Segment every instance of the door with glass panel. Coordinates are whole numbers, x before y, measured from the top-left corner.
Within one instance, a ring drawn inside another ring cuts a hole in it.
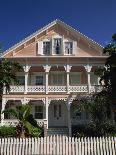
[[[56,101],[55,103],[55,100],[53,104],[52,102],[49,107],[49,116],[48,114],[49,121],[48,125],[52,127],[54,127],[67,126],[68,124],[67,120],[68,116],[67,112],[67,108],[65,104],[66,103],[61,102],[61,103]]]

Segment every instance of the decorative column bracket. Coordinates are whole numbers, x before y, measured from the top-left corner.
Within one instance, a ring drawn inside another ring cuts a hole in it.
[[[25,73],[29,72],[29,71],[31,67],[32,66],[25,65],[27,66],[23,66],[24,71]]]
[[[92,66],[90,65],[85,65],[84,67],[87,73],[90,73],[92,68]]]

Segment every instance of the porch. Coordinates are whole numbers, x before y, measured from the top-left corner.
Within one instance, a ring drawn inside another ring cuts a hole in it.
[[[51,66],[45,65],[47,66],[27,66],[24,70],[26,71],[24,72],[17,73],[17,77],[19,81],[19,85],[17,87],[14,82],[13,84],[12,82],[10,89],[10,93],[22,93],[26,94],[35,93],[46,93],[44,94],[53,93],[64,93],[68,94],[73,93],[92,93],[101,91],[102,87],[103,88],[100,84],[99,86],[99,79],[94,73],[97,68],[97,66],[91,66],[87,65],[83,66],[72,66],[68,65],[64,66]]]
[[[74,125],[86,123],[89,121],[89,117],[87,113],[88,112],[80,112],[78,108],[79,100],[73,100],[69,102],[68,102],[66,98],[62,99],[58,98],[51,98],[47,99],[42,98],[44,99],[33,100],[35,99],[27,100],[27,102],[32,106],[32,110],[31,113],[39,126],[44,128],[45,135],[50,135],[52,131],[52,136],[54,132],[54,134],[71,135],[71,129],[72,125]],[[1,125],[10,125],[15,126],[18,124],[18,120],[17,120],[10,115],[8,114],[1,114]],[[17,105],[22,105],[20,104],[24,103],[24,100],[9,100],[4,104],[3,102],[2,109],[4,105],[4,109],[12,108],[16,108]]]

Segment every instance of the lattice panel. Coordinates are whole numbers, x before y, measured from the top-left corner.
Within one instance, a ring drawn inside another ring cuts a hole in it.
[[[44,125],[44,120],[36,120],[38,125],[41,127],[45,126]]]
[[[69,86],[69,92],[87,92],[88,91],[87,86]]]
[[[28,86],[28,90],[27,88],[28,92],[45,92],[45,86]]]
[[[49,86],[48,89],[49,92],[66,92],[66,86]]]
[[[14,126],[18,125],[18,120],[3,120],[3,125],[10,126]]]
[[[10,86],[10,92],[24,92],[24,86]]]

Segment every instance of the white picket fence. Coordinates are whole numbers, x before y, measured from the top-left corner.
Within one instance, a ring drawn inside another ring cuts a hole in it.
[[[97,138],[82,138],[80,139],[63,136],[49,136],[51,137],[37,138],[27,138],[23,139],[15,138],[4,138],[0,139],[0,147],[1,153],[0,155],[116,155],[116,137]]]

